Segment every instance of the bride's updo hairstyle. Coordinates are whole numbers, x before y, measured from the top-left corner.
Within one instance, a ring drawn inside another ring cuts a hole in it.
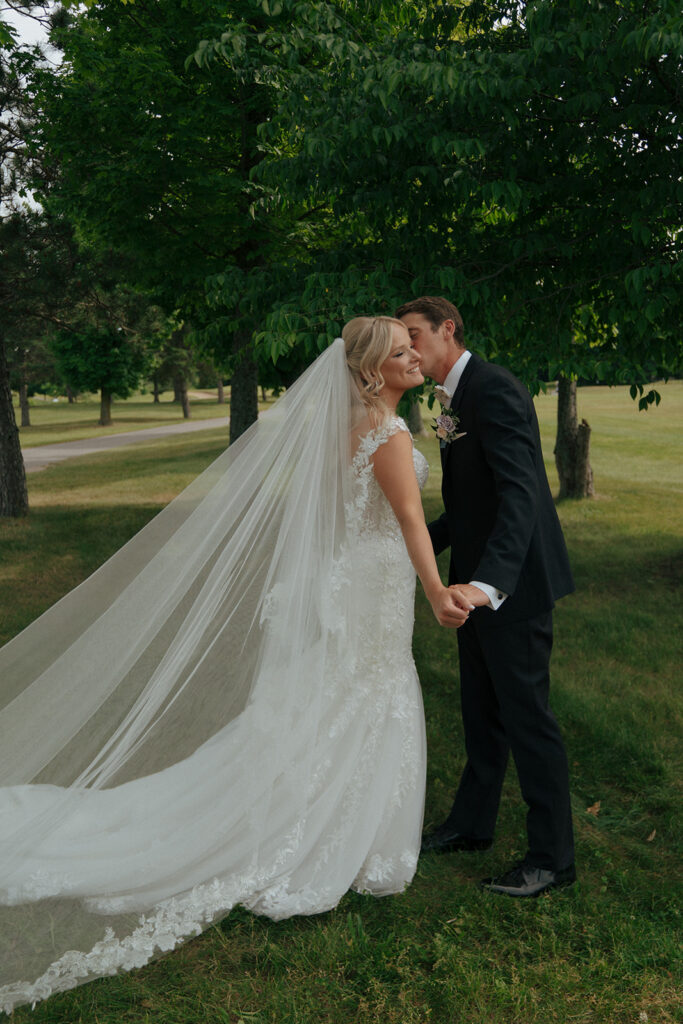
[[[385,381],[379,369],[392,350],[392,327],[397,325],[405,329],[403,322],[395,318],[386,316],[357,317],[349,321],[342,330],[348,368],[363,403],[367,410],[381,421],[387,413],[387,408],[381,397],[381,391]]]

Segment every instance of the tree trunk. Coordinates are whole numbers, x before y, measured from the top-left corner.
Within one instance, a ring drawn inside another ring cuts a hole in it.
[[[19,389],[19,398],[21,414],[21,426],[22,428],[31,426],[30,417],[30,412],[28,394],[28,386],[26,382],[21,382]]]
[[[153,402],[157,405],[160,401],[160,388],[158,379],[156,375],[153,378]]]
[[[68,404],[75,404],[76,400],[76,395],[68,385],[66,388],[66,393],[68,401]]]
[[[556,465],[560,484],[559,499],[570,498],[585,498],[594,496],[593,475],[589,460],[589,446],[591,429],[585,419],[578,423],[577,406],[577,382],[560,375],[558,382],[558,402],[556,443],[554,452]]]
[[[174,393],[177,397],[173,400],[180,402],[184,418],[188,420],[191,416],[190,404],[187,389],[187,382],[185,377],[179,375],[174,378]]]
[[[258,417],[258,397],[257,368],[250,351],[251,333],[239,332],[235,337],[233,348],[238,357],[233,370],[231,381],[230,420],[230,443],[234,442]]]
[[[421,410],[421,405],[419,401],[412,401],[407,416],[407,424],[413,436],[426,436],[427,433],[424,427]]]
[[[111,413],[112,397],[111,392],[104,388],[101,389],[100,412],[99,425],[104,426],[111,425],[112,421]]]
[[[217,400],[218,404],[225,404],[225,396],[224,383],[222,379],[218,379],[218,391]]]
[[[28,513],[28,498],[25,471],[12,400],[8,368],[5,353],[4,340],[0,335],[0,517],[19,517]]]
[[[267,397],[266,388],[262,386],[261,389],[261,400],[264,405],[267,401]]]

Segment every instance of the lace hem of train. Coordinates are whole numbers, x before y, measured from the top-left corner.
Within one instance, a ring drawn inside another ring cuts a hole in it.
[[[54,962],[43,975],[33,982],[26,981],[0,987],[0,1010],[9,1015],[16,1004],[31,1003],[32,1007],[53,994],[74,988],[88,980],[145,966],[158,954],[173,950],[187,939],[199,935],[214,921],[224,916],[239,902],[252,911],[277,920],[296,915],[309,915],[332,910],[343,894],[324,888],[290,891],[288,877],[284,876],[272,885],[259,889],[258,871],[230,881],[214,880],[196,887],[187,893],[162,902],[153,912],[140,917],[138,927],[122,938],[117,937],[112,927],[106,927],[102,938],[88,953],[71,949]],[[392,884],[392,879],[414,872],[418,859],[413,850],[406,850],[399,855],[383,858],[376,854],[371,856],[352,886],[358,892],[384,894],[403,891],[405,882]]]

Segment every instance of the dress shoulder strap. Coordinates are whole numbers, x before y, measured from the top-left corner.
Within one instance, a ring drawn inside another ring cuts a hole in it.
[[[366,463],[373,456],[378,449],[397,433],[403,431],[410,433],[408,426],[400,416],[392,415],[387,421],[360,437],[356,457],[361,457]]]

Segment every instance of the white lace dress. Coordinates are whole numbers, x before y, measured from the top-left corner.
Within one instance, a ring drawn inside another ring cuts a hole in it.
[[[103,975],[140,966],[201,930],[239,903],[274,919],[332,909],[349,888],[377,895],[401,892],[412,879],[419,851],[424,799],[426,752],[421,696],[411,651],[415,576],[397,520],[374,478],[371,455],[397,431],[408,429],[401,419],[394,419],[363,437],[352,464],[352,500],[346,507],[350,538],[330,585],[329,615],[340,631],[318,691],[324,708],[317,736],[306,730],[306,694],[311,692],[311,679],[302,686],[300,728],[293,728],[287,762],[262,806],[250,790],[248,807],[239,808],[240,792],[232,781],[239,759],[268,758],[267,735],[273,724],[262,701],[250,704],[241,715],[188,758],[157,773],[109,789],[61,791],[52,786],[19,786],[1,792],[0,830],[28,805],[33,816],[41,800],[47,816],[58,799],[59,817],[2,894],[2,902],[16,905],[69,896],[73,914],[79,905],[102,924],[87,947],[62,953],[40,974],[0,988],[0,1006],[9,1012],[14,1004],[35,1001]],[[334,622],[349,574],[355,583],[352,622]],[[270,614],[274,628],[286,629],[286,615],[274,599]],[[415,470],[422,487],[427,478],[427,461],[414,449]],[[258,849],[246,849],[242,836],[253,835],[255,817],[260,838]]]

